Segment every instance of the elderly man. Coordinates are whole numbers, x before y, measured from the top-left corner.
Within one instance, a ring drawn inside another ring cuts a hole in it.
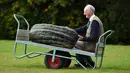
[[[89,4],[85,6],[84,10],[84,14],[89,20],[87,24],[88,25],[85,25],[74,30],[76,30],[76,31],[79,35],[79,40],[77,42],[75,46],[78,50],[79,49],[86,51],[93,52],[95,51],[96,44],[100,35],[104,32],[103,26],[101,20],[94,14],[95,10],[95,8],[91,5]],[[89,67],[94,66],[94,62],[92,60],[90,56],[80,55],[81,54],[76,54],[77,61],[78,59],[80,63],[87,67]],[[81,36],[80,34],[83,34],[81,33],[86,33],[85,37]],[[79,64],[75,64],[75,66],[79,67],[80,66]]]

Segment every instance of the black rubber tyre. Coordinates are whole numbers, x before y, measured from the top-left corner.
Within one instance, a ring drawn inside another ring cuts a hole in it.
[[[66,59],[65,57],[65,61],[64,66],[65,68],[69,67],[71,63],[71,59]],[[64,52],[64,56],[69,57],[71,57],[70,53],[66,52]]]
[[[65,62],[64,60],[64,66],[63,67],[67,68],[67,66],[68,68],[71,63],[71,59],[68,59],[64,58]],[[62,53],[62,56],[68,57],[72,57],[71,56],[69,52],[61,51],[57,51],[58,53]]]
[[[56,57],[55,55],[55,60],[56,61],[52,62],[52,56],[48,55],[46,55],[44,61],[46,67],[50,69],[56,69],[63,68],[65,61],[65,59],[60,57]],[[62,52],[56,52],[56,55],[62,55]],[[47,53],[51,53],[52,55],[53,51],[51,51]]]

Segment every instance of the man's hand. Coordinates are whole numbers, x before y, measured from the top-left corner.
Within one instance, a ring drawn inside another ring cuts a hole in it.
[[[79,35],[77,36],[79,36],[79,40],[83,40],[83,36]]]

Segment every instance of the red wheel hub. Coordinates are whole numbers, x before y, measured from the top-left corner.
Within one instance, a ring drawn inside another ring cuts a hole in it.
[[[48,61],[48,63],[51,65],[49,66],[56,67],[60,64],[61,61],[60,58],[55,56],[54,62],[52,62],[52,56],[49,56]]]

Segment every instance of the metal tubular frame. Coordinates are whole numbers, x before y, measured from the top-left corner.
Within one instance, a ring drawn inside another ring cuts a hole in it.
[[[74,53],[79,54],[85,55],[93,57],[97,58],[96,59],[95,64],[93,69],[97,67],[98,57],[101,57],[99,69],[102,65],[102,63],[104,54],[104,50],[106,45],[106,41],[108,37],[109,36],[114,32],[113,30],[109,30],[107,31],[100,36],[98,41],[96,45],[95,52],[95,53],[84,51],[76,49],[70,49],[59,47],[49,45],[37,43],[26,40],[17,40],[17,34],[16,35],[16,39],[14,45],[14,56],[17,58],[23,58],[25,57],[32,58],[42,55],[52,55],[52,62],[54,62],[55,56],[69,59],[74,60],[78,63],[85,69],[88,69],[82,65],[75,57],[75,56],[68,57],[59,55],[56,55],[56,51],[62,51]],[[47,48],[53,50],[53,54],[52,54],[45,52],[31,52],[27,53],[27,45],[31,45],[40,47],[45,48]],[[17,44],[17,43],[21,43],[24,44],[24,55],[18,56],[16,54],[17,50],[16,52]],[[27,20],[22,16],[20,15],[14,14],[14,18],[15,18],[18,24],[17,31],[18,34],[18,32],[20,28],[20,23],[18,19],[16,18],[19,17],[23,18],[27,25],[27,29],[25,30],[29,31],[29,24]],[[105,40],[103,44],[105,46],[101,46],[101,41],[100,41],[105,35],[106,37],[104,38]],[[103,49],[101,54],[98,53],[100,48],[101,48]],[[34,54],[33,55],[33,56],[30,55]]]

